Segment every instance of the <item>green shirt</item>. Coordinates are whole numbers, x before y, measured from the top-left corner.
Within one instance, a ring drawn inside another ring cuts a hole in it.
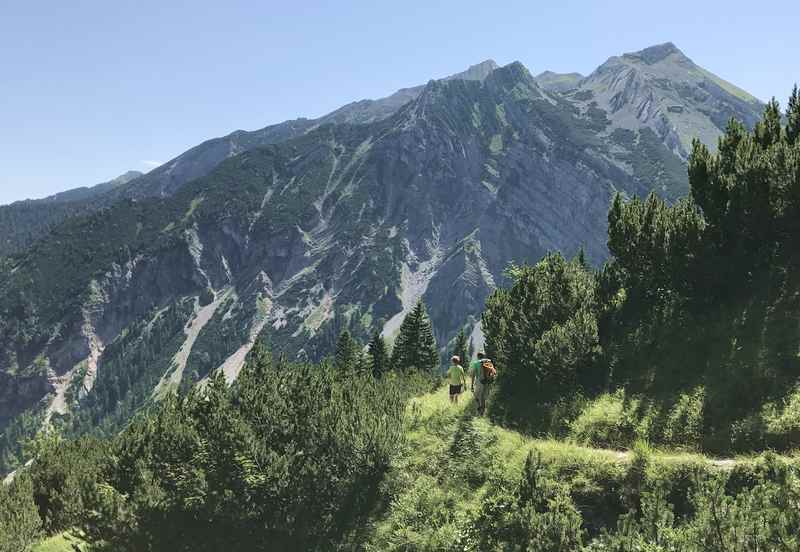
[[[470,362],[470,374],[476,381],[480,381],[481,375],[481,360],[477,359]]]
[[[460,365],[452,364],[449,369],[447,373],[448,379],[450,385],[457,385],[466,384],[466,379],[465,375],[464,370]]]

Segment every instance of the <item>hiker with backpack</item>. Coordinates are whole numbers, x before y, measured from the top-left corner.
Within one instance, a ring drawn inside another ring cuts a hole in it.
[[[449,395],[451,403],[457,404],[459,395],[461,394],[466,385],[466,375],[461,363],[461,359],[457,356],[453,356],[451,359],[451,365],[448,370],[447,374],[449,385]]]
[[[497,373],[492,361],[486,357],[485,353],[478,351],[477,360],[472,362],[470,367],[472,388],[477,403],[479,415],[485,414],[487,395],[488,397],[489,385],[495,381]]]

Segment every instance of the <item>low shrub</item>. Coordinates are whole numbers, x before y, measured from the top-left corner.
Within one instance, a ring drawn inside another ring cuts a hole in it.
[[[637,421],[633,415],[635,411],[635,403],[632,408],[626,407],[625,394],[623,390],[602,395],[589,404],[570,425],[570,438],[578,443],[603,448],[628,448],[635,440],[637,436]]]
[[[579,550],[583,542],[582,518],[570,496],[568,487],[549,476],[540,459],[530,453],[527,459],[520,478],[516,481],[501,479],[495,480],[486,494],[475,518],[469,527],[471,544],[475,550],[512,550],[516,549],[540,552]]]
[[[700,448],[703,437],[703,421],[705,394],[705,389],[702,385],[689,392],[680,394],[674,405],[669,411],[667,415],[663,434],[657,437],[659,442],[673,446],[681,446],[696,450]]]
[[[460,546],[465,520],[458,517],[457,496],[445,490],[431,476],[423,475],[414,480],[391,504],[391,521],[384,534],[380,536],[370,550],[393,551],[443,551],[464,549]]]

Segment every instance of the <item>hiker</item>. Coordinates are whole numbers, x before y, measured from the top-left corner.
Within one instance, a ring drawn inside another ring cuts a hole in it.
[[[476,360],[471,363],[470,368],[472,390],[476,399],[479,415],[485,414],[487,395],[488,397],[489,384],[493,382],[496,375],[496,371],[491,360],[487,358],[484,352],[478,352]]]
[[[453,356],[451,359],[451,365],[448,370],[447,374],[449,385],[449,395],[451,403],[457,404],[459,395],[461,394],[466,385],[466,375],[461,363],[461,359],[457,356]]]

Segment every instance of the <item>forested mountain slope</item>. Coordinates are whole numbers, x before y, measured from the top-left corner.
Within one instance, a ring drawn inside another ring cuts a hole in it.
[[[377,330],[392,338],[405,314],[422,298],[428,304],[435,335],[442,350],[461,328],[480,336],[478,320],[487,297],[503,279],[509,262],[535,262],[551,249],[573,255],[582,247],[590,263],[606,259],[606,211],[615,191],[632,197],[657,189],[674,199],[688,190],[683,160],[645,120],[636,131],[615,126],[613,115],[588,99],[575,99],[544,90],[519,62],[500,68],[482,64],[465,79],[433,80],[390,117],[365,116],[372,122],[324,124],[281,143],[250,150],[227,159],[205,176],[180,185],[153,188],[153,197],[121,200],[91,215],[70,219],[22,255],[0,263],[0,406],[6,467],[14,465],[18,439],[48,420],[58,421],[71,431],[118,428],[136,409],[172,389],[188,387],[221,367],[229,379],[235,378],[257,334],[266,332],[276,352],[314,360],[330,352],[337,335],[345,328],[364,342]]]
[[[38,200],[19,201],[9,205],[0,205],[0,257],[20,253],[36,240],[44,236],[53,228],[70,217],[86,213],[91,210],[92,199],[102,196],[123,185],[143,175],[137,171],[130,171],[110,181],[93,186],[74,189]]]

